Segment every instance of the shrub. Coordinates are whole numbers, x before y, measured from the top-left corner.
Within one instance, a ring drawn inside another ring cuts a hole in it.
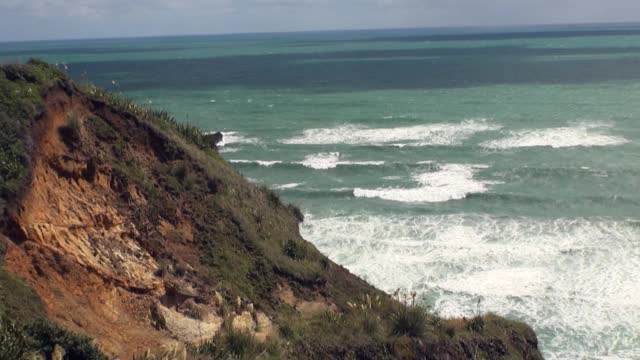
[[[277,207],[281,204],[281,201],[279,197],[275,192],[265,185],[260,185],[259,188],[266,196],[270,204]]]
[[[112,150],[113,148],[114,155],[115,155],[119,158],[123,158],[126,154],[126,144],[122,139],[118,139],[113,145]]]
[[[290,258],[294,260],[302,260],[306,257],[307,253],[307,248],[306,244],[302,241],[292,240],[294,239],[289,239],[283,243],[283,250],[285,254]]]
[[[466,326],[467,330],[476,332],[480,332],[484,330],[485,324],[484,320],[481,316],[477,316],[472,319],[466,323]]]
[[[0,359],[22,359],[29,346],[28,345],[28,340],[21,327],[19,326],[13,321],[7,317],[3,317],[0,321]]]
[[[452,326],[446,326],[444,330],[447,335],[451,338],[453,338],[455,335],[455,331],[456,331],[454,327]]]
[[[28,157],[27,156],[27,147],[25,144],[25,136],[27,132],[27,127],[20,121],[12,119],[4,113],[0,113],[0,127],[3,131],[0,131],[0,196],[5,197],[9,197],[17,192],[27,172]]]
[[[262,346],[255,339],[252,335],[246,332],[236,330],[230,327],[223,336],[222,347],[226,353],[234,355],[240,358],[248,358],[252,355],[259,355],[263,350]]]
[[[44,354],[46,358],[50,358],[56,345],[65,350],[66,355],[64,360],[107,360],[107,358],[92,342],[88,337],[70,332],[45,320],[37,320],[25,326],[17,323],[5,316],[0,321],[0,359],[25,359],[31,354],[36,353],[40,353]]]
[[[367,312],[362,312],[360,316],[359,321],[361,327],[364,333],[369,336],[374,338],[381,337],[383,332],[383,327],[379,317],[371,313]]]
[[[391,330],[393,335],[397,336],[420,337],[426,334],[428,314],[424,308],[416,305],[410,306],[399,306],[392,315],[391,320]]]
[[[296,206],[292,205],[288,205],[288,207],[295,217],[299,223],[305,222],[304,221],[305,217],[301,210],[301,209]]]
[[[286,323],[282,323],[279,327],[279,331],[281,335],[285,338],[293,338],[295,334],[295,332],[294,330],[289,323],[285,322]]]
[[[107,357],[95,346],[90,338],[83,335],[72,333],[60,327],[45,320],[38,320],[26,326],[25,331],[33,341],[33,346],[35,350],[43,352],[48,355],[52,354],[55,345],[61,346],[66,352],[65,360],[107,360]]]

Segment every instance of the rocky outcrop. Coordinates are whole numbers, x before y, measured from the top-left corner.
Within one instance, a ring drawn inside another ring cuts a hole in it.
[[[217,146],[217,145],[223,141],[223,134],[220,132],[215,132],[211,133],[207,133],[204,135],[204,139],[213,147]]]

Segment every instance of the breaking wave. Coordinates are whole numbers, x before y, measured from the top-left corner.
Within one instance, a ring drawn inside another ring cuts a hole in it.
[[[492,123],[485,119],[467,120],[458,123],[444,123],[388,128],[372,128],[361,126],[348,125],[331,128],[309,129],[303,131],[302,135],[279,141],[285,144],[341,144],[358,145],[362,144],[377,145],[387,144],[397,146],[409,145],[414,146],[445,145],[458,145],[473,135],[479,132],[500,130],[501,126]]]
[[[611,135],[605,131],[611,126],[607,124],[582,124],[572,127],[565,127],[538,129],[528,129],[510,132],[509,136],[501,139],[492,140],[481,143],[481,146],[490,149],[504,149],[530,147],[550,147],[555,148],[576,147],[611,146],[627,144],[629,140],[621,136]]]
[[[468,194],[475,193],[482,193],[488,191],[490,186],[497,182],[490,181],[486,181],[474,179],[474,176],[478,170],[485,167],[484,165],[446,164],[440,167],[437,171],[432,171],[416,174],[413,178],[420,186],[412,188],[390,188],[364,189],[358,188],[354,189],[354,196],[366,198],[379,198],[385,200],[414,203],[417,202],[443,202],[451,200],[457,200],[465,198]]]

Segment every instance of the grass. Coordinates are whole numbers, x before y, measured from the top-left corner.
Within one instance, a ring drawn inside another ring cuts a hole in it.
[[[33,353],[41,353],[50,358],[56,344],[60,346],[66,351],[66,360],[106,360],[107,358],[93,343],[89,338],[68,331],[46,320],[46,313],[44,304],[36,292],[23,280],[16,275],[8,272],[2,266],[2,253],[0,253],[0,359],[31,359]],[[6,238],[1,241],[8,241]]]
[[[283,242],[283,250],[286,255],[290,258],[294,260],[303,260],[307,255],[307,246],[305,242],[297,240],[290,239]]]
[[[26,138],[27,127],[24,122],[14,121],[4,113],[0,112],[0,126],[3,130],[0,133],[0,196],[6,199],[11,197],[18,192],[28,172],[29,159],[28,154],[29,142]]]
[[[65,359],[72,360],[107,360],[107,358],[89,337],[70,332],[60,327],[45,320],[39,320],[25,326],[24,330],[26,334],[32,341],[32,348],[49,356],[53,352],[55,345],[59,345],[65,350],[66,354]]]
[[[26,359],[30,353],[42,353],[50,357],[56,344],[65,349],[67,355],[64,359],[75,360],[103,360],[107,359],[88,337],[70,332],[46,320],[46,314],[44,304],[38,295],[27,283],[0,267],[0,359]]]
[[[296,316],[286,317],[280,321],[280,333],[283,338],[291,343],[294,348],[302,349],[308,353],[329,353],[341,349],[371,346],[377,346],[384,343],[387,336],[387,324],[376,314],[359,310],[346,313],[334,313],[329,311],[315,315],[309,319],[303,319]]]
[[[103,354],[99,348],[93,344],[92,340],[88,337],[70,332],[45,320],[37,320],[25,325],[19,323],[9,317],[5,316],[0,319],[0,359],[13,360],[24,360],[36,358],[36,354],[43,354],[45,358],[50,359],[56,346],[61,347],[65,353],[64,360],[108,360],[107,356]]]
[[[3,130],[0,136],[0,198],[11,201],[16,198],[27,179],[29,164],[29,155],[31,146],[27,135],[29,131],[30,123],[36,114],[40,112],[43,104],[42,94],[44,90],[56,80],[65,78],[65,76],[59,69],[39,60],[32,59],[25,64],[9,65],[0,66],[0,126]]]
[[[97,138],[103,142],[112,143],[118,139],[119,139],[119,136],[115,129],[108,123],[104,120],[97,116],[93,116],[88,119],[88,125],[93,131]]]
[[[0,318],[8,317],[20,323],[24,323],[45,317],[46,313],[44,304],[41,299],[28,283],[16,275],[9,272],[4,269],[4,253],[9,239],[0,234]]]
[[[283,351],[282,346],[278,341],[270,339],[263,343],[257,340],[249,333],[234,329],[228,325],[217,337],[211,340],[204,342],[197,346],[192,347],[191,353],[195,358],[218,359],[236,359],[240,360],[267,359],[282,359]]]
[[[417,338],[424,336],[427,331],[427,326],[428,314],[424,308],[418,305],[412,305],[408,306],[399,306],[393,313],[391,318],[392,322],[391,331],[394,336],[405,336]]]
[[[0,267],[0,316],[6,315],[19,322],[26,322],[45,317],[45,311],[43,302],[37,294],[26,282],[15,275],[6,271]]]
[[[120,94],[113,93],[90,84],[82,86],[85,93],[105,102],[118,109],[130,112],[142,119],[151,123],[157,126],[162,130],[177,134],[182,137],[186,141],[195,145],[200,149],[207,150],[211,150],[211,144],[207,141],[204,133],[197,127],[187,124],[178,121],[166,111],[157,110],[139,105],[132,100]]]

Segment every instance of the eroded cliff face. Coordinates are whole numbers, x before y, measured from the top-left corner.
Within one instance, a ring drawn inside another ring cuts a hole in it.
[[[5,257],[8,269],[21,275],[29,281],[44,300],[50,317],[65,326],[98,338],[108,352],[127,355],[145,348],[159,346],[170,339],[152,327],[148,319],[149,310],[154,300],[166,292],[161,278],[154,275],[159,263],[139,244],[141,233],[130,220],[132,214],[124,208],[117,208],[119,194],[111,189],[112,177],[108,168],[90,169],[92,158],[98,151],[89,144],[81,144],[87,149],[71,149],[61,140],[60,129],[66,126],[67,117],[73,112],[80,119],[87,118],[86,103],[67,94],[61,89],[53,89],[46,97],[46,112],[37,120],[34,130],[35,148],[31,186],[26,193],[15,216],[14,243],[10,245]],[[141,197],[132,186],[131,193],[142,201]],[[88,142],[90,134],[81,134],[82,140]]]
[[[495,317],[487,318],[486,333],[470,330],[466,320],[444,321],[435,318],[426,338],[389,337],[387,329],[397,302],[323,256],[299,235],[298,225],[302,218],[298,209],[282,203],[270,190],[250,184],[222,160],[213,148],[197,147],[165,122],[149,119],[153,114],[90,87],[83,90],[67,79],[56,79],[43,94],[43,107],[28,127],[31,146],[28,182],[21,193],[9,200],[2,218],[2,233],[10,239],[4,259],[6,269],[26,279],[45,303],[48,318],[68,329],[91,336],[107,353],[126,359],[145,351],[177,344],[200,343],[219,334],[226,326],[251,333],[258,341],[289,336],[288,347],[281,357],[308,358],[378,357],[461,358],[472,356],[540,358],[535,335],[528,327]],[[359,335],[366,328],[342,318],[365,319],[371,315],[378,333]],[[378,309],[369,302],[374,296],[378,300]]]
[[[277,289],[287,288],[290,293],[287,303],[304,308],[306,303],[320,303],[319,311],[327,309],[331,301],[308,285],[324,286],[326,279],[305,277],[287,268],[287,258],[278,254],[283,264],[268,264],[268,256],[250,247],[265,237],[297,241],[302,241],[297,233],[297,220],[288,208],[278,203],[274,209],[265,211],[276,200],[266,198],[272,195],[247,183],[221,162],[214,163],[221,172],[220,177],[209,176],[187,152],[188,144],[171,145],[175,141],[132,115],[85,96],[72,83],[62,83],[50,89],[45,96],[45,110],[34,123],[32,134],[34,141],[31,182],[11,217],[9,232],[11,239],[5,258],[7,269],[26,278],[44,300],[50,318],[66,327],[92,336],[109,352],[126,358],[142,351],[176,342],[197,343],[215,336],[222,325],[226,303],[239,315],[234,320],[235,327],[246,329],[264,340],[272,331],[273,308],[283,302]],[[190,191],[197,197],[189,198],[164,184],[167,178],[155,177],[156,171],[172,171],[173,163],[192,175],[193,187],[203,191]],[[211,266],[223,273],[239,272],[243,278],[226,286],[224,276],[214,277],[210,275]],[[216,256],[202,256],[218,250],[236,252],[240,254],[223,254],[225,263],[207,265],[204,261],[220,261]],[[207,236],[225,236],[228,247],[207,244]],[[244,283],[251,282],[254,276],[256,288],[242,289]],[[211,201],[210,206],[190,206],[200,201]],[[256,261],[243,261],[239,256],[256,257]],[[189,216],[199,216],[200,223],[195,225]],[[263,269],[239,269],[256,264]],[[223,185],[232,176],[233,187]],[[206,244],[214,248],[202,250]],[[245,310],[250,303],[254,310]]]

